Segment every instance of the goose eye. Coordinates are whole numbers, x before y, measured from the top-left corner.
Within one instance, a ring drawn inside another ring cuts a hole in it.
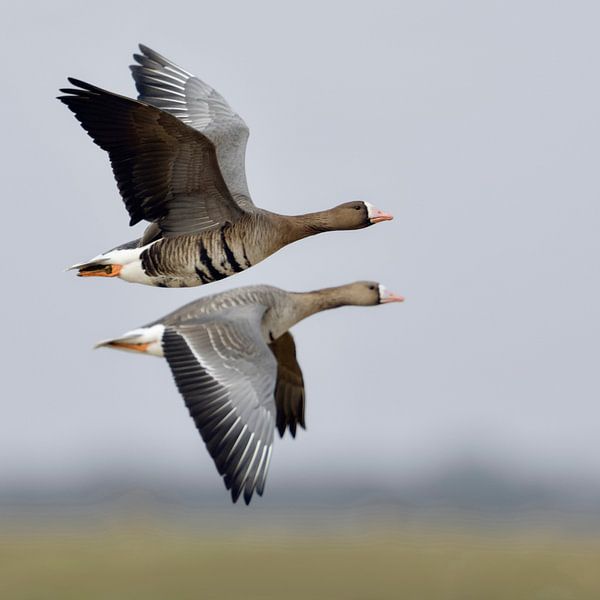
[[[353,208],[355,208],[355,210],[361,210],[362,207],[359,205],[357,205]]]
[[[369,288],[371,290],[375,290],[375,286],[374,285],[370,285]]]

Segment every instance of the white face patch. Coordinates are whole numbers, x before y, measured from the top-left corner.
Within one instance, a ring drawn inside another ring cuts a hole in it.
[[[374,205],[368,202],[364,201],[363,202],[364,204],[367,208],[367,214],[369,219],[371,219],[374,217],[377,210]]]
[[[378,285],[379,299],[380,303],[389,293],[385,286],[381,284]]]

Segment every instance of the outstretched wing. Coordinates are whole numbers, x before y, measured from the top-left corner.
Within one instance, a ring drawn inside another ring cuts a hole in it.
[[[268,345],[277,361],[277,381],[275,391],[275,401],[277,409],[277,417],[276,421],[278,432],[282,438],[287,427],[293,437],[295,437],[297,425],[305,429],[305,394],[303,376],[297,360],[294,340],[291,333],[287,332]]]
[[[173,115],[188,125],[201,132],[215,144],[219,164],[229,191],[242,208],[250,211],[253,206],[247,186],[245,170],[245,155],[249,129],[239,115],[235,113],[224,98],[209,85],[148,47],[140,44],[139,48],[142,54],[133,54],[137,64],[130,66],[139,95],[139,99]]]
[[[165,236],[197,232],[238,219],[244,213],[229,193],[218,164],[214,145],[208,138],[171,115],[147,104],[112,93],[70,77],[69,82],[78,88],[61,90],[65,95],[58,97],[75,115],[97,145],[109,153],[113,172],[133,225],[143,219],[157,223]]]
[[[245,503],[249,503],[255,489],[262,496],[271,455],[275,421],[274,392],[278,364],[262,337],[260,326],[265,307],[257,305],[238,308],[234,312],[173,327],[167,327],[163,336],[163,350],[179,389],[213,460],[235,502],[243,491]]]

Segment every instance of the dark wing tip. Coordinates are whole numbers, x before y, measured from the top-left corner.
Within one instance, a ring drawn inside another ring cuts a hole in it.
[[[267,473],[268,463],[262,466],[262,471],[259,476],[257,484],[256,489],[258,496],[262,497],[265,489]]]
[[[83,90],[89,85],[75,78],[69,77],[66,79],[73,85],[77,87],[73,88],[69,88],[65,87],[59,88],[59,92],[61,92],[62,96],[57,96],[57,99],[63,101],[67,99],[73,98],[73,96],[80,96]]]
[[[90,90],[92,89],[96,89],[94,86],[88,83],[73,77],[67,77],[67,80],[73,85],[77,87]]]
[[[304,410],[302,410],[301,414],[298,416],[297,421],[298,425],[299,425],[305,430],[306,430],[305,419]]]
[[[284,435],[286,429],[286,425],[285,421],[280,421],[278,418],[277,429],[280,437],[281,439]]]
[[[158,65],[166,66],[170,61],[160,54],[148,46],[140,43],[138,46],[143,55],[139,61],[142,65],[148,60],[154,61],[154,62],[160,64]],[[137,57],[133,56],[138,60]]]
[[[237,503],[238,499],[239,499],[242,489],[240,486],[233,486],[231,489],[231,496],[233,503]]]
[[[57,99],[65,103],[75,100],[84,100],[89,97],[82,91],[84,90],[69,88],[61,88],[59,91],[64,95],[57,96]]]
[[[61,88],[60,91],[67,94],[76,95],[76,94],[83,95],[82,92],[84,91],[88,92],[88,97],[90,92],[94,94],[106,94],[115,95],[94,85],[79,79],[72,77],[67,77],[68,82],[72,84],[76,88]]]

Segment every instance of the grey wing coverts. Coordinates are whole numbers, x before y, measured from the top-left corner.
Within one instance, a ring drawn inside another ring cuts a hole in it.
[[[174,326],[167,327],[163,336],[163,349],[179,390],[221,475],[235,502],[243,491],[245,503],[249,503],[254,491],[262,496],[272,449],[276,412],[274,395],[277,373],[277,361],[262,338],[260,323],[266,307],[254,305]]]
[[[201,132],[215,144],[218,161],[228,188],[238,204],[246,211],[254,208],[247,186],[245,170],[245,153],[249,130],[246,124],[219,93],[206,83],[148,47],[140,44],[141,54],[133,55],[138,64],[130,66],[139,95],[139,100],[156,107],[175,116],[191,127]]]

